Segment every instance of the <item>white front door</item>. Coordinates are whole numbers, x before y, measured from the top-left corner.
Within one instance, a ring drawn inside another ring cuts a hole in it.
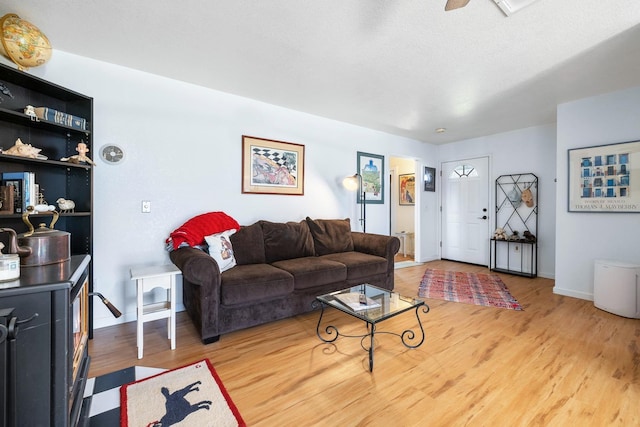
[[[482,265],[488,265],[490,212],[489,207],[489,157],[476,158],[442,163],[441,168],[442,173],[441,184],[442,193],[441,204],[441,219],[442,229],[441,258]]]

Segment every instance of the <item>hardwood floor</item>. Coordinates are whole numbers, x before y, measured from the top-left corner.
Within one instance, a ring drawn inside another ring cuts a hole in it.
[[[410,261],[414,261],[414,259],[413,255],[409,254],[406,256],[405,257],[402,253],[398,253],[397,255],[396,253],[394,260],[396,263],[401,262]]]
[[[318,316],[315,312],[222,336],[219,342],[205,346],[201,344],[193,326],[184,312],[178,315],[176,351],[169,350],[165,320],[145,324],[145,357],[137,360],[135,322],[96,330],[89,347],[92,358],[90,377],[135,365],[173,368],[204,358],[210,359],[249,426],[530,426],[610,426],[640,426],[640,321],[621,317],[596,309],[592,302],[552,294],[553,280],[540,278],[531,279],[499,274],[525,310],[519,311],[484,307],[427,299],[431,312],[421,316],[427,336],[423,345],[416,349],[406,349],[396,337],[382,334],[376,337],[374,373],[368,373],[368,358],[358,339],[340,338],[333,345],[321,343],[315,333]],[[396,271],[396,290],[402,294],[417,296],[418,285],[426,267],[487,273],[484,267],[441,261],[437,261]],[[407,313],[382,322],[377,329],[399,331],[416,328],[416,315]],[[362,331],[364,325],[335,310],[329,310],[329,319],[344,333]]]

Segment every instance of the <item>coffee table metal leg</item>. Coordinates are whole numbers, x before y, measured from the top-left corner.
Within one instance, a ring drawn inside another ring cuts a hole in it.
[[[416,307],[415,315],[416,313],[417,322],[421,332],[421,338],[419,342],[413,346],[410,342],[415,338],[415,334],[413,330],[407,330],[403,331],[400,337],[402,342],[405,347],[410,348],[416,348],[420,346],[424,342],[425,338],[425,332],[419,317],[419,310],[421,307],[424,314],[428,313],[429,309],[428,305],[424,304],[426,305]]]
[[[373,370],[374,358],[374,340],[375,328],[375,324],[371,324],[370,339],[369,358],[369,362],[370,372],[374,371]]]
[[[325,328],[325,333],[330,337],[325,339],[321,334],[321,324],[324,313],[325,306],[322,302],[314,301],[311,306],[315,308],[320,306],[321,311],[317,325],[316,333],[320,340],[326,343],[330,343],[335,341],[340,335],[338,330],[335,326],[329,325]],[[336,335],[331,338],[334,333]]]

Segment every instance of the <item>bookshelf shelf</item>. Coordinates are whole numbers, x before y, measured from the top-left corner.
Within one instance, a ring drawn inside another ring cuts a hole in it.
[[[41,120],[36,121],[29,116],[20,111],[11,110],[4,108],[0,108],[0,120],[9,121],[16,123],[21,123],[27,126],[38,129],[47,129],[56,132],[67,132],[87,135],[91,133],[89,130],[84,130],[49,121]]]
[[[10,162],[24,164],[42,164],[51,167],[75,168],[87,170],[91,169],[91,166],[86,164],[76,164],[57,160],[47,159],[46,160],[42,159],[28,158],[16,156],[8,155],[0,153],[0,162]]]

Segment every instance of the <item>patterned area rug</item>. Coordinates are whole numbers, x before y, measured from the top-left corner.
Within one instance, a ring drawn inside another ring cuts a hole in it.
[[[155,376],[121,386],[121,426],[127,427],[186,426],[246,426],[244,422],[209,360],[205,359],[196,363],[162,373]]]
[[[485,306],[504,308],[515,310],[522,310],[521,304],[512,296],[500,277],[494,274],[470,273],[432,269],[428,268],[421,281],[418,294],[421,297]]]

